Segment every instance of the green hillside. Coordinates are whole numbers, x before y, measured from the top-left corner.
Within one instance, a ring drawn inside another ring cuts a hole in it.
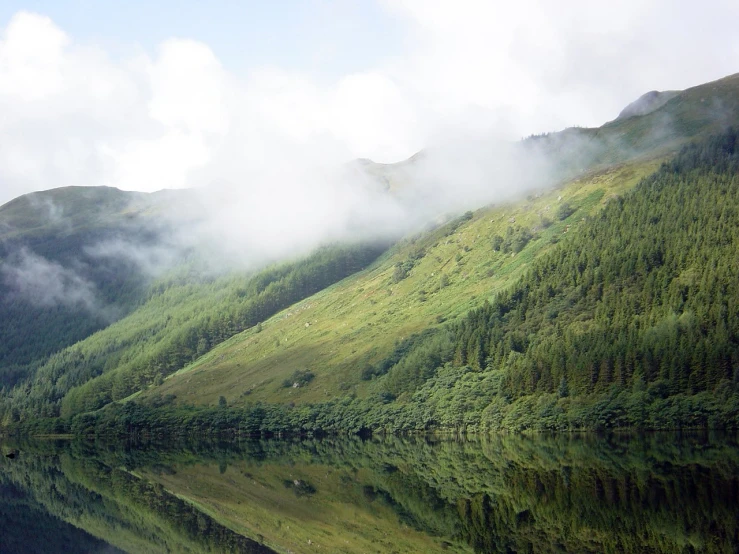
[[[737,324],[729,315],[736,302],[731,261],[736,252],[734,132],[711,136],[739,120],[739,74],[677,93],[646,114],[620,118],[597,129],[571,129],[526,140],[520,146],[538,161],[543,154],[551,166],[550,185],[514,202],[484,207],[455,218],[442,218],[385,251],[387,245],[334,245],[255,273],[204,274],[185,263],[153,281],[128,270],[89,263],[89,272],[105,271],[119,281],[93,280],[122,305],[113,322],[89,322],[89,315],[34,307],[50,317],[23,318],[25,306],[6,310],[0,422],[27,430],[92,430],[97,420],[110,431],[149,428],[193,422],[212,431],[239,420],[254,431],[464,428],[472,429],[733,424]],[[156,240],[165,227],[157,227],[161,206],[171,193],[130,197],[114,189],[61,189],[15,200],[0,209],[7,264],[16,263],[20,244],[66,268],[84,252],[85,236],[127,233]],[[395,195],[427,152],[400,164],[383,166],[360,162]],[[616,408],[594,413],[604,397]],[[698,143],[673,160],[677,148]],[[230,415],[212,427],[214,413]]]
[[[53,355],[35,370],[29,380],[30,387],[12,388],[3,405],[3,417],[12,421],[28,420],[37,417],[68,417],[80,412],[97,409],[112,401],[121,400],[144,387],[161,382],[162,378],[197,358],[229,337],[248,328],[261,329],[260,322],[279,310],[362,268],[382,252],[383,246],[345,246],[320,249],[305,260],[275,266],[252,275],[237,273],[207,279],[198,275],[174,274],[151,285],[148,298],[135,312],[84,340]]]
[[[94,188],[68,187],[22,196],[0,207],[0,384],[10,387],[27,375],[31,369],[47,356],[86,337],[130,312],[144,298],[149,277],[128,260],[110,256],[99,256],[89,249],[107,241],[122,241],[132,244],[156,244],[166,231],[153,216],[156,211],[157,195],[127,192],[105,187]]]
[[[264,322],[259,333],[253,330],[233,338],[165,381],[160,388],[144,393],[144,398],[175,395],[178,402],[215,405],[222,394],[233,405],[244,405],[259,401],[276,402],[320,402],[337,395],[366,397],[378,392],[378,384],[366,371],[411,335],[455,319],[511,285],[525,272],[530,262],[553,248],[559,240],[578,231],[584,216],[598,212],[614,195],[620,195],[659,165],[653,161],[624,168],[618,168],[570,183],[564,188],[532,196],[520,204],[483,209],[459,218],[435,230],[403,240],[375,264],[338,284],[313,296]],[[495,251],[493,243],[497,235],[505,236],[509,233],[530,235],[526,244],[514,246],[521,251]],[[284,382],[292,378],[296,371],[309,371],[316,376],[307,386],[285,387]],[[558,219],[557,212],[564,203],[577,210],[565,219]]]
[[[591,192],[559,211],[558,240],[533,238],[524,243],[509,217],[509,233],[484,236],[476,228],[491,215],[463,217],[438,235],[425,235],[432,242],[401,250],[366,271],[265,322],[261,332],[239,335],[128,405],[114,407],[74,422],[74,431],[162,433],[180,428],[204,432],[385,431],[391,432],[435,429],[488,430],[721,427],[739,426],[739,332],[736,254],[739,249],[739,143],[735,130],[688,147],[621,197],[612,198],[599,212],[596,207],[603,199],[603,191]],[[444,265],[444,258],[433,255],[443,237],[472,230],[497,265],[464,265],[465,242],[458,242],[455,272],[421,271],[423,259]],[[421,314],[434,296],[446,305],[441,318],[423,323]],[[382,289],[400,289],[403,284],[410,286],[394,301],[370,301]],[[500,287],[491,303],[466,282]],[[470,301],[483,305],[451,321],[442,321],[447,315],[464,314]],[[321,317],[331,312],[331,329],[320,328]],[[581,219],[589,198],[594,215]],[[500,275],[511,275],[510,286],[504,289]],[[414,321],[423,332],[409,336]],[[413,267],[404,268],[402,258],[413,261]],[[529,264],[516,265],[528,252]],[[378,355],[383,336],[386,355]],[[475,267],[474,278],[463,279]]]
[[[406,414],[416,411],[406,422],[414,428],[443,425],[518,429],[535,428],[727,426],[739,426],[739,294],[736,258],[739,248],[739,144],[736,131],[731,131],[687,148],[625,196],[612,202],[558,248],[535,262],[515,286],[435,336],[420,342],[389,368],[385,390],[394,397],[408,393]],[[443,370],[426,360],[449,361]]]

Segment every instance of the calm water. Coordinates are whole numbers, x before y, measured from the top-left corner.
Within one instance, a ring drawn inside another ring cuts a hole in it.
[[[620,436],[496,437],[483,440],[450,440],[408,439],[268,441],[150,445],[107,445],[78,442],[3,443],[0,464],[0,552],[175,552],[400,552],[597,552],[628,553],[739,552],[739,445],[736,435],[704,434],[686,435],[660,434],[631,437]]]

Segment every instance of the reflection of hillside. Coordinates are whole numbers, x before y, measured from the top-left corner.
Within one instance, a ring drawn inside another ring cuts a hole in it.
[[[94,553],[117,554],[119,550],[107,546],[105,542],[50,514],[25,490],[0,474],[0,546],[0,550],[5,554],[28,554],[32,553],[49,554],[76,552],[81,554]]]
[[[7,480],[8,485],[19,489],[36,505],[49,514],[48,518],[57,517],[128,552],[247,552],[268,554],[271,550],[220,525],[208,516],[156,485],[137,478],[123,470],[109,467],[96,460],[77,458],[66,453],[40,456],[26,452],[28,454],[12,462],[1,461],[0,479]],[[46,551],[54,546],[60,535],[50,529]],[[64,552],[84,551],[76,547]]]
[[[560,436],[548,438],[495,437],[482,443],[445,441],[435,444],[426,441],[394,438],[383,441],[309,441],[290,443],[279,441],[245,443],[210,452],[224,463],[249,464],[252,475],[259,475],[259,467],[274,467],[279,461],[294,468],[319,464],[343,469],[361,477],[369,500],[387,502],[406,523],[435,535],[456,535],[480,552],[691,552],[728,552],[739,542],[735,513],[739,505],[739,447],[734,439],[694,436],[680,438],[668,433],[635,437]]]
[[[263,536],[266,543],[297,551],[306,544],[322,544],[322,551],[363,552],[372,549],[412,552],[464,551],[466,543],[477,552],[732,552],[739,539],[736,511],[739,506],[739,447],[735,436],[654,434],[637,437],[618,436],[492,437],[484,441],[389,438],[385,440],[334,439],[295,441],[253,441],[237,443],[187,443],[103,449],[80,443],[69,444],[61,455],[45,455],[11,467],[16,482],[26,482],[49,510],[104,534],[116,527],[132,530],[134,521],[142,538],[166,528],[164,542],[181,552],[222,549],[231,540],[244,540],[237,533]],[[64,502],[55,500],[52,487],[65,492]],[[25,481],[20,480],[21,470],[32,476]]]

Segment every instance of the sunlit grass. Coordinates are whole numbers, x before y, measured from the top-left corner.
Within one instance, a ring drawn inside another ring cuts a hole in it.
[[[424,329],[452,320],[493,297],[525,272],[532,261],[577,230],[585,217],[596,212],[610,200],[622,194],[659,166],[661,159],[653,159],[635,164],[619,166],[600,173],[592,173],[553,190],[529,196],[516,203],[480,209],[449,235],[445,227],[404,240],[368,268],[277,314],[262,324],[261,329],[252,328],[230,339],[145,394],[174,394],[179,402],[194,404],[216,404],[223,395],[231,406],[259,401],[276,402],[319,402],[345,395],[367,396],[373,389],[373,383],[360,380],[361,368],[384,357],[398,341]],[[513,225],[535,230],[536,237],[518,254],[495,252],[492,246],[493,237]],[[317,377],[305,387],[284,387],[283,382],[297,370],[309,370]],[[402,281],[393,282],[395,263],[406,261],[420,250],[424,253]],[[577,209],[562,222],[554,215],[561,202],[567,202]],[[543,224],[545,219],[552,223],[547,228]]]

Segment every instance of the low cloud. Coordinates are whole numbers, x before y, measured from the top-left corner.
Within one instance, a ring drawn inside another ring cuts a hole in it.
[[[164,39],[149,51],[134,45],[120,45],[115,55],[92,43],[77,40],[45,15],[18,11],[0,30],[0,155],[0,203],[26,192],[68,185],[105,185],[141,191],[226,184],[248,188],[256,177],[276,166],[316,164],[327,168],[359,157],[394,163],[430,146],[451,129],[458,136],[484,128],[509,139],[577,124],[594,126],[614,117],[628,103],[649,89],[680,89],[736,72],[739,38],[732,25],[739,17],[738,3],[718,0],[697,10],[692,4],[653,0],[601,4],[577,0],[562,5],[533,0],[503,5],[482,0],[383,0],[378,4],[388,23],[397,26],[403,38],[396,50],[366,66],[328,77],[257,62],[241,74],[224,65],[207,43],[186,39]],[[339,53],[344,44],[330,44]]]
[[[73,308],[83,309],[92,312],[97,312],[100,307],[96,296],[95,285],[73,269],[49,260],[26,249],[23,249],[0,266],[4,284],[9,288],[9,298],[20,298],[36,306],[49,307],[60,305]]]
[[[157,242],[144,244],[121,238],[106,240],[83,246],[82,251],[91,258],[102,260],[108,259],[119,260],[135,265],[139,272],[150,278],[157,277],[172,267],[180,258],[181,250],[174,245]]]
[[[127,260],[154,277],[193,248],[205,253],[215,267],[252,267],[308,251],[326,242],[358,238],[384,240],[401,235],[443,215],[507,199],[551,184],[564,173],[546,153],[514,142],[523,135],[577,124],[594,125],[615,117],[623,107],[648,89],[682,88],[736,71],[739,37],[732,27],[739,10],[735,2],[720,2],[701,10],[660,0],[601,4],[579,1],[562,6],[535,0],[503,5],[480,0],[381,0],[382,10],[400,27],[405,38],[398,51],[361,69],[327,77],[276,66],[254,66],[240,75],[225,67],[208,44],[188,39],[165,39],[154,49],[120,46],[115,56],[96,45],[75,40],[45,15],[17,12],[0,33],[0,204],[24,192],[68,185],[106,185],[128,190],[193,189],[185,193],[163,197],[156,215],[174,231],[155,245],[120,238],[87,245],[86,256]],[[55,278],[49,299],[93,306],[90,285],[69,269],[28,254],[4,274],[19,286],[21,272],[34,268]],[[556,147],[571,152],[569,171],[585,161],[595,147],[573,133]],[[424,154],[393,168],[350,160],[365,158],[394,163],[424,149]],[[64,217],[62,209],[50,204],[48,217]],[[687,26],[696,40],[684,41]],[[655,132],[670,128],[667,120]],[[46,298],[39,289],[32,296]]]

